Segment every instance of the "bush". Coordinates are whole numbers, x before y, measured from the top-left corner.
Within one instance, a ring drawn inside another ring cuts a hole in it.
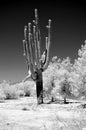
[[[0,89],[0,100],[2,100],[6,99],[6,95],[4,93],[2,89]]]
[[[4,84],[3,89],[3,91],[6,97],[6,99],[17,99],[18,98],[17,91],[17,90],[14,86],[13,84],[13,86],[8,84]]]
[[[35,96],[36,94],[36,90],[35,83],[32,81],[25,81],[27,82],[23,82],[23,86],[24,96]]]
[[[43,81],[44,89],[45,93],[46,91],[46,96],[49,96],[50,98],[54,97],[52,98],[57,98],[59,94],[60,97],[61,93],[59,93],[59,91],[61,87],[60,83],[64,81],[65,77],[69,77],[69,73],[68,70],[65,69],[63,65],[63,63],[61,67],[61,63],[56,62],[58,61],[54,61],[54,62],[50,64],[48,68],[43,74],[43,78],[44,82]],[[59,68],[58,66],[59,65]]]
[[[2,98],[7,99],[16,99],[23,96],[36,96],[36,90],[35,83],[32,81],[30,81],[22,82],[11,85],[7,82],[5,81],[3,81],[0,85],[0,99],[4,99]]]
[[[18,99],[18,97],[17,93],[14,88],[6,90],[4,92],[6,96],[6,99]]]

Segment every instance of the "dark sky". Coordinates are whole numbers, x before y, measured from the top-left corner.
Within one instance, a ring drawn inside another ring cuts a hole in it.
[[[52,20],[51,37],[51,43],[50,54],[50,58],[57,55],[60,58],[65,58],[68,56],[70,57],[72,61],[76,58],[77,58],[77,54],[78,50],[84,42],[86,38],[86,10],[85,3],[60,2],[56,2],[52,1],[52,2],[47,1],[47,2],[39,0],[42,2],[36,1],[37,2],[31,1],[31,2],[28,0],[28,2],[14,2],[4,1],[0,3],[0,81],[7,80],[11,80],[11,82],[15,82],[20,81],[27,75],[27,67],[25,58],[23,56],[23,50],[22,41],[24,37],[23,36],[23,29],[25,25],[29,22],[33,22],[32,21],[34,18],[34,9],[37,8],[40,22],[40,26],[42,38],[42,44],[44,48],[44,37],[46,36],[47,32],[46,28],[44,27],[47,25],[48,19],[52,18],[50,19]]]

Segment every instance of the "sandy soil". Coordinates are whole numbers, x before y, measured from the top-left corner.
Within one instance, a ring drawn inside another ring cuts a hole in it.
[[[18,100],[8,100],[3,103],[0,103],[0,130],[86,130],[86,113],[85,109],[84,109],[79,105],[82,103],[78,103],[64,104],[54,104],[56,103],[50,104],[45,104],[37,106],[36,101],[36,100],[37,99],[29,97],[31,98],[22,98]]]

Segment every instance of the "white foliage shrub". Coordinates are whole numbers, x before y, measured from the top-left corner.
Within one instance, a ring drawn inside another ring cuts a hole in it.
[[[61,88],[61,84],[65,79],[65,78],[69,77],[67,78],[71,77],[69,76],[70,74],[70,70],[72,70],[71,67],[72,69],[69,58],[65,59],[63,60],[65,61],[61,61],[60,59],[57,60],[56,56],[54,59],[53,57],[53,62],[50,63],[47,70],[43,73],[44,86],[44,90],[52,97],[56,98],[59,97],[57,96],[62,94],[60,93],[59,95],[60,90]]]
[[[75,74],[78,75],[78,79],[76,80],[77,82],[76,83],[79,94],[79,97],[84,96],[86,99],[86,41],[84,45],[81,45],[81,49],[79,49],[78,54],[78,58],[75,60],[74,65]]]
[[[3,91],[6,97],[6,99],[17,99],[18,97],[17,93],[17,89],[13,86],[8,84],[9,83],[5,83],[4,85],[3,83]]]
[[[0,100],[2,100],[6,99],[6,96],[2,89],[0,89]]]
[[[36,91],[35,82],[31,81],[27,81],[23,83],[25,96],[36,96]]]

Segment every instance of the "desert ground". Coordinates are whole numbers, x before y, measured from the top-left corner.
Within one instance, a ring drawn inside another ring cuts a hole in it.
[[[69,102],[71,103],[65,104],[64,105],[62,101],[59,101],[51,103],[46,103],[41,105],[37,105],[37,103],[36,98],[32,97],[24,97],[16,100],[9,100],[1,101],[0,104],[0,130],[86,130],[86,110],[84,107],[83,109],[83,104],[85,104],[85,100],[84,102],[80,101],[72,100]]]

